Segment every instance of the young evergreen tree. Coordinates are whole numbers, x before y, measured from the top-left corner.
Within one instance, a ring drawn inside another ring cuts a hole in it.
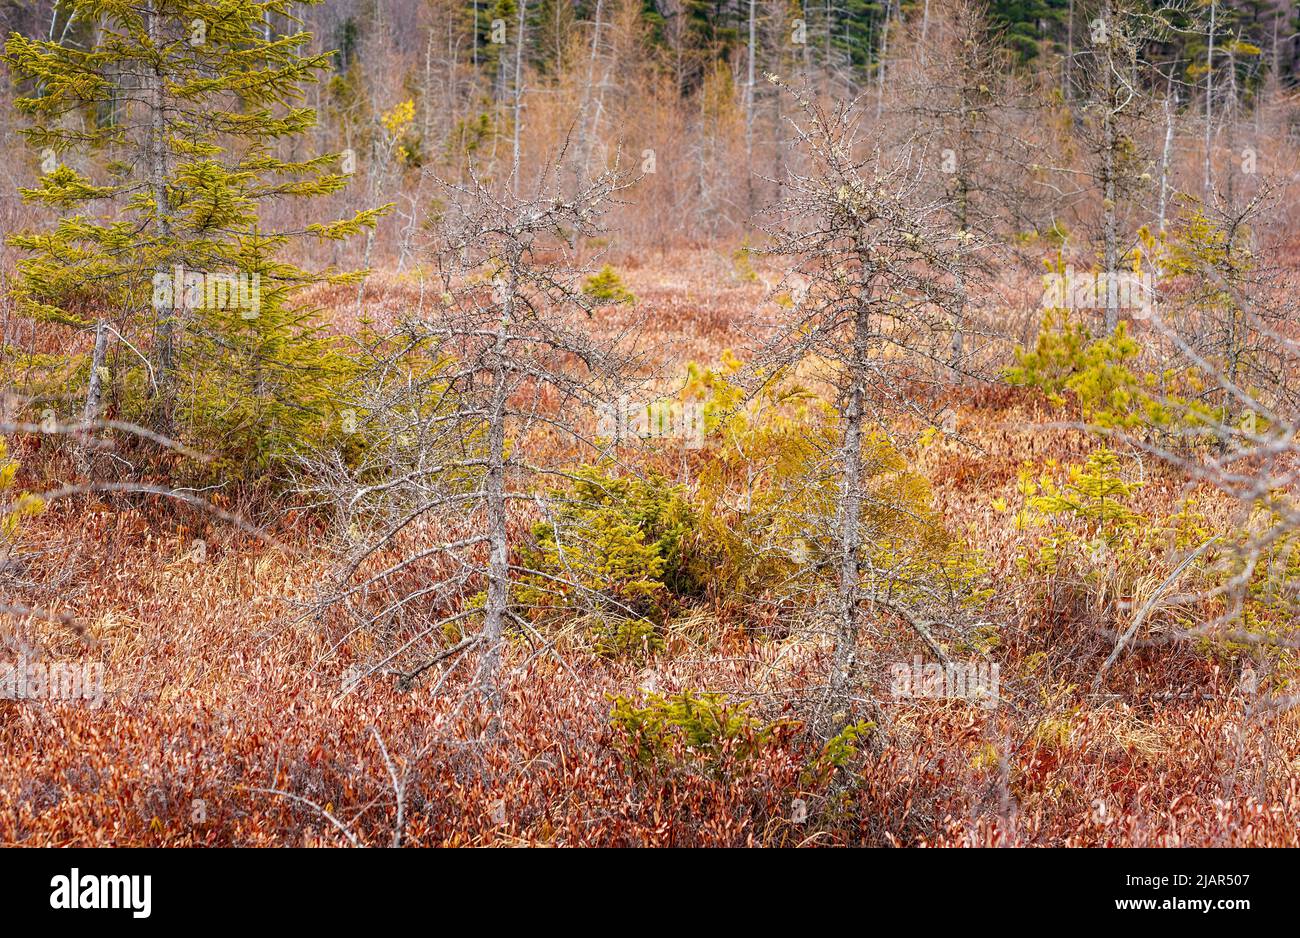
[[[19,310],[32,319],[97,333],[91,361],[58,353],[26,362],[46,378],[44,394],[77,397],[86,366],[87,410],[106,397],[120,414],[224,455],[229,463],[251,468],[325,423],[329,382],[339,362],[319,335],[312,311],[294,305],[293,292],[305,284],[356,277],[331,270],[311,272],[280,256],[296,238],[341,239],[375,223],[385,206],[326,223],[290,222],[288,210],[268,211],[278,203],[334,193],[348,183],[335,154],[302,157],[293,144],[316,123],[315,109],[304,105],[304,87],[329,68],[330,55],[309,53],[310,35],[300,30],[289,0],[70,0],[65,5],[84,27],[79,44],[10,35],[3,58],[24,89],[16,107],[31,120],[24,133],[41,157],[43,175],[22,196],[58,214],[46,229],[15,234],[10,242],[26,251],[15,286]],[[116,368],[106,370],[106,331],[121,337]]]

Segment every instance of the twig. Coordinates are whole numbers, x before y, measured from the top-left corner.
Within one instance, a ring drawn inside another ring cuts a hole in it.
[[[1165,591],[1175,583],[1185,568],[1200,556],[1211,546],[1219,540],[1219,536],[1215,536],[1201,545],[1179,564],[1166,580],[1161,583],[1140,610],[1127,630],[1120,636],[1113,650],[1099,670],[1092,683],[1093,692],[1099,689],[1105,674],[1118,658],[1129,641],[1136,633],[1147,616],[1154,608]]]

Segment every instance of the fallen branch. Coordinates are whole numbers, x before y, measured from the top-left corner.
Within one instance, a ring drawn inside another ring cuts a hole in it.
[[[1180,563],[1178,567],[1161,583],[1138,612],[1129,628],[1120,636],[1113,650],[1099,670],[1092,683],[1093,692],[1099,689],[1105,674],[1114,663],[1145,620],[1148,614],[1153,610],[1163,594],[1174,584],[1185,569],[1211,546],[1219,540],[1219,536],[1215,536],[1201,545]]]

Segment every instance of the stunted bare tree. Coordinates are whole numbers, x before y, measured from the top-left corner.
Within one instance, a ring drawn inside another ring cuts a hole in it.
[[[1089,13],[1086,41],[1075,50],[1070,65],[1072,107],[1076,109],[1075,128],[1085,158],[1079,170],[1062,172],[1062,180],[1077,175],[1085,184],[1078,188],[1063,182],[1064,189],[1091,206],[1099,203],[1099,231],[1095,240],[1104,272],[1115,275],[1135,240],[1137,228],[1151,219],[1144,195],[1151,191],[1159,174],[1154,137],[1163,134],[1166,126],[1153,118],[1165,112],[1156,101],[1167,92],[1172,82],[1152,56],[1152,50],[1172,38],[1196,13],[1188,0],[1165,0],[1152,6],[1125,0],[1101,0]],[[1110,303],[1105,308],[1104,328],[1107,335],[1115,331],[1120,311]]]
[[[906,619],[938,657],[944,655],[931,633],[934,616],[915,610],[939,593],[901,552],[883,549],[897,520],[916,511],[916,503],[880,480],[898,467],[888,448],[905,422],[922,429],[937,422],[932,392],[938,388],[928,364],[947,361],[954,326],[960,315],[959,270],[974,246],[974,237],[953,227],[951,205],[925,181],[926,160],[920,143],[912,139],[887,152],[860,135],[861,98],[826,110],[803,91],[784,86],[796,101],[798,117],[791,120],[800,167],[783,179],[786,197],[770,211],[770,252],[790,264],[782,286],[786,308],[757,359],[757,374],[769,380],[781,370],[794,370],[828,390],[836,426],[809,488],[831,485],[833,517],[808,518],[813,557],[832,574],[835,594],[830,604],[836,641],[829,699],[843,707],[857,676],[861,631],[869,608],[886,608]]]
[[[476,178],[465,184],[441,182],[443,208],[436,227],[434,296],[419,312],[368,343],[354,402],[342,416],[352,422],[351,449],[306,460],[311,483],[335,509],[343,536],[344,560],[323,602],[346,610],[351,634],[363,629],[392,639],[365,671],[399,673],[407,686],[437,662],[475,647],[481,651],[476,684],[491,708],[499,708],[498,677],[508,630],[532,628],[511,606],[511,584],[521,571],[511,556],[519,526],[539,499],[538,478],[562,473],[568,455],[586,445],[587,413],[616,398],[632,363],[622,346],[632,326],[593,328],[602,305],[584,292],[578,253],[631,182],[615,166],[587,183],[573,197],[556,159],[526,196],[515,196],[513,180],[495,188]]]
[[[960,232],[973,232],[984,245],[999,244],[998,257],[984,257],[984,268],[1004,258],[1017,233],[1049,229],[1055,201],[1041,166],[1049,160],[1031,131],[1042,114],[1031,85],[1014,72],[1012,55],[990,18],[985,0],[958,0],[949,7],[933,10],[900,41],[901,60],[894,68],[896,120],[890,122],[903,136],[923,132],[930,142],[928,180],[946,197],[953,226]],[[960,309],[953,328],[950,364],[955,377],[967,370],[968,350],[963,322],[971,318]],[[959,281],[959,304],[979,303],[980,292]]]

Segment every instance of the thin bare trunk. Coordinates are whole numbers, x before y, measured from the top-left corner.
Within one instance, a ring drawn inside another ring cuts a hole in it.
[[[1204,193],[1207,197],[1212,187],[1212,155],[1211,151],[1213,114],[1213,62],[1217,7],[1217,0],[1211,0],[1206,69],[1205,127],[1204,136]]]
[[[860,581],[861,522],[860,518],[862,453],[866,397],[865,372],[870,343],[870,313],[865,297],[856,313],[854,323],[853,360],[850,364],[852,376],[845,413],[844,439],[841,451],[839,510],[840,552],[838,578],[839,612],[831,690],[832,706],[844,708],[847,702],[857,664]]]
[[[1118,260],[1118,229],[1116,198],[1116,152],[1118,145],[1118,135],[1115,124],[1117,118],[1116,87],[1114,71],[1114,37],[1110,3],[1103,5],[1103,16],[1107,30],[1105,58],[1103,63],[1104,81],[1102,160],[1104,269],[1107,275],[1115,274]],[[1107,302],[1105,309],[1105,331],[1107,335],[1113,333],[1118,323],[1118,308]]]
[[[508,336],[519,286],[515,265],[511,265],[501,317],[497,327],[492,366],[493,392],[488,420],[488,466],[484,489],[490,555],[489,560],[483,636],[484,652],[479,671],[482,695],[488,702],[494,718],[500,713],[499,676],[505,622],[508,611],[509,582],[508,537],[505,490],[505,426],[509,393]]]
[[[749,208],[752,213],[754,206],[753,173],[754,100],[755,96],[756,19],[756,0],[750,0],[749,6],[747,79],[745,99],[746,178],[746,182]]]
[[[95,341],[93,349],[86,401],[83,412],[83,421],[88,423],[97,419],[100,411],[102,395],[102,375],[106,353],[109,329],[106,321],[101,319],[97,324]]]
[[[884,22],[881,43],[881,48],[877,79],[876,119],[880,120],[883,108],[883,98],[886,73],[886,65],[889,47],[890,19],[892,8],[892,0],[887,0],[884,17]]]
[[[1168,183],[1169,168],[1174,136],[1174,115],[1172,97],[1172,79],[1164,101],[1165,135],[1161,159],[1157,228],[1159,236],[1163,236],[1166,229],[1167,200],[1169,188]],[[1155,279],[1159,280],[1162,275],[1161,256],[1158,252],[1154,273]]]
[[[1074,52],[1074,0],[1069,0],[1067,12],[1067,52],[1062,64],[1062,95],[1065,101],[1070,101],[1072,97],[1071,76],[1070,70],[1073,64]]]
[[[514,79],[514,94],[512,144],[512,191],[518,197],[520,166],[520,142],[523,88],[523,52],[525,45],[527,0],[520,0],[518,14]]]
[[[165,243],[171,238],[172,230],[167,190],[166,133],[166,106],[164,80],[160,65],[145,69],[150,113],[150,184],[155,204],[155,214],[158,241]],[[155,305],[155,369],[157,386],[156,417],[159,429],[166,434],[172,431],[174,387],[175,350],[175,299],[181,285],[174,283],[171,301]],[[162,46],[161,16],[157,11],[156,0],[149,0],[146,7],[147,32],[151,45]],[[165,262],[155,272],[165,276],[171,276]]]
[[[591,100],[595,78],[595,72],[599,49],[603,7],[603,0],[597,0],[594,12],[594,27],[586,81],[583,88],[583,94],[578,123],[579,140],[578,145],[579,151],[578,178],[575,184],[575,189],[580,188],[587,177],[589,165],[590,141],[595,132],[595,128],[591,126],[590,116]]]

